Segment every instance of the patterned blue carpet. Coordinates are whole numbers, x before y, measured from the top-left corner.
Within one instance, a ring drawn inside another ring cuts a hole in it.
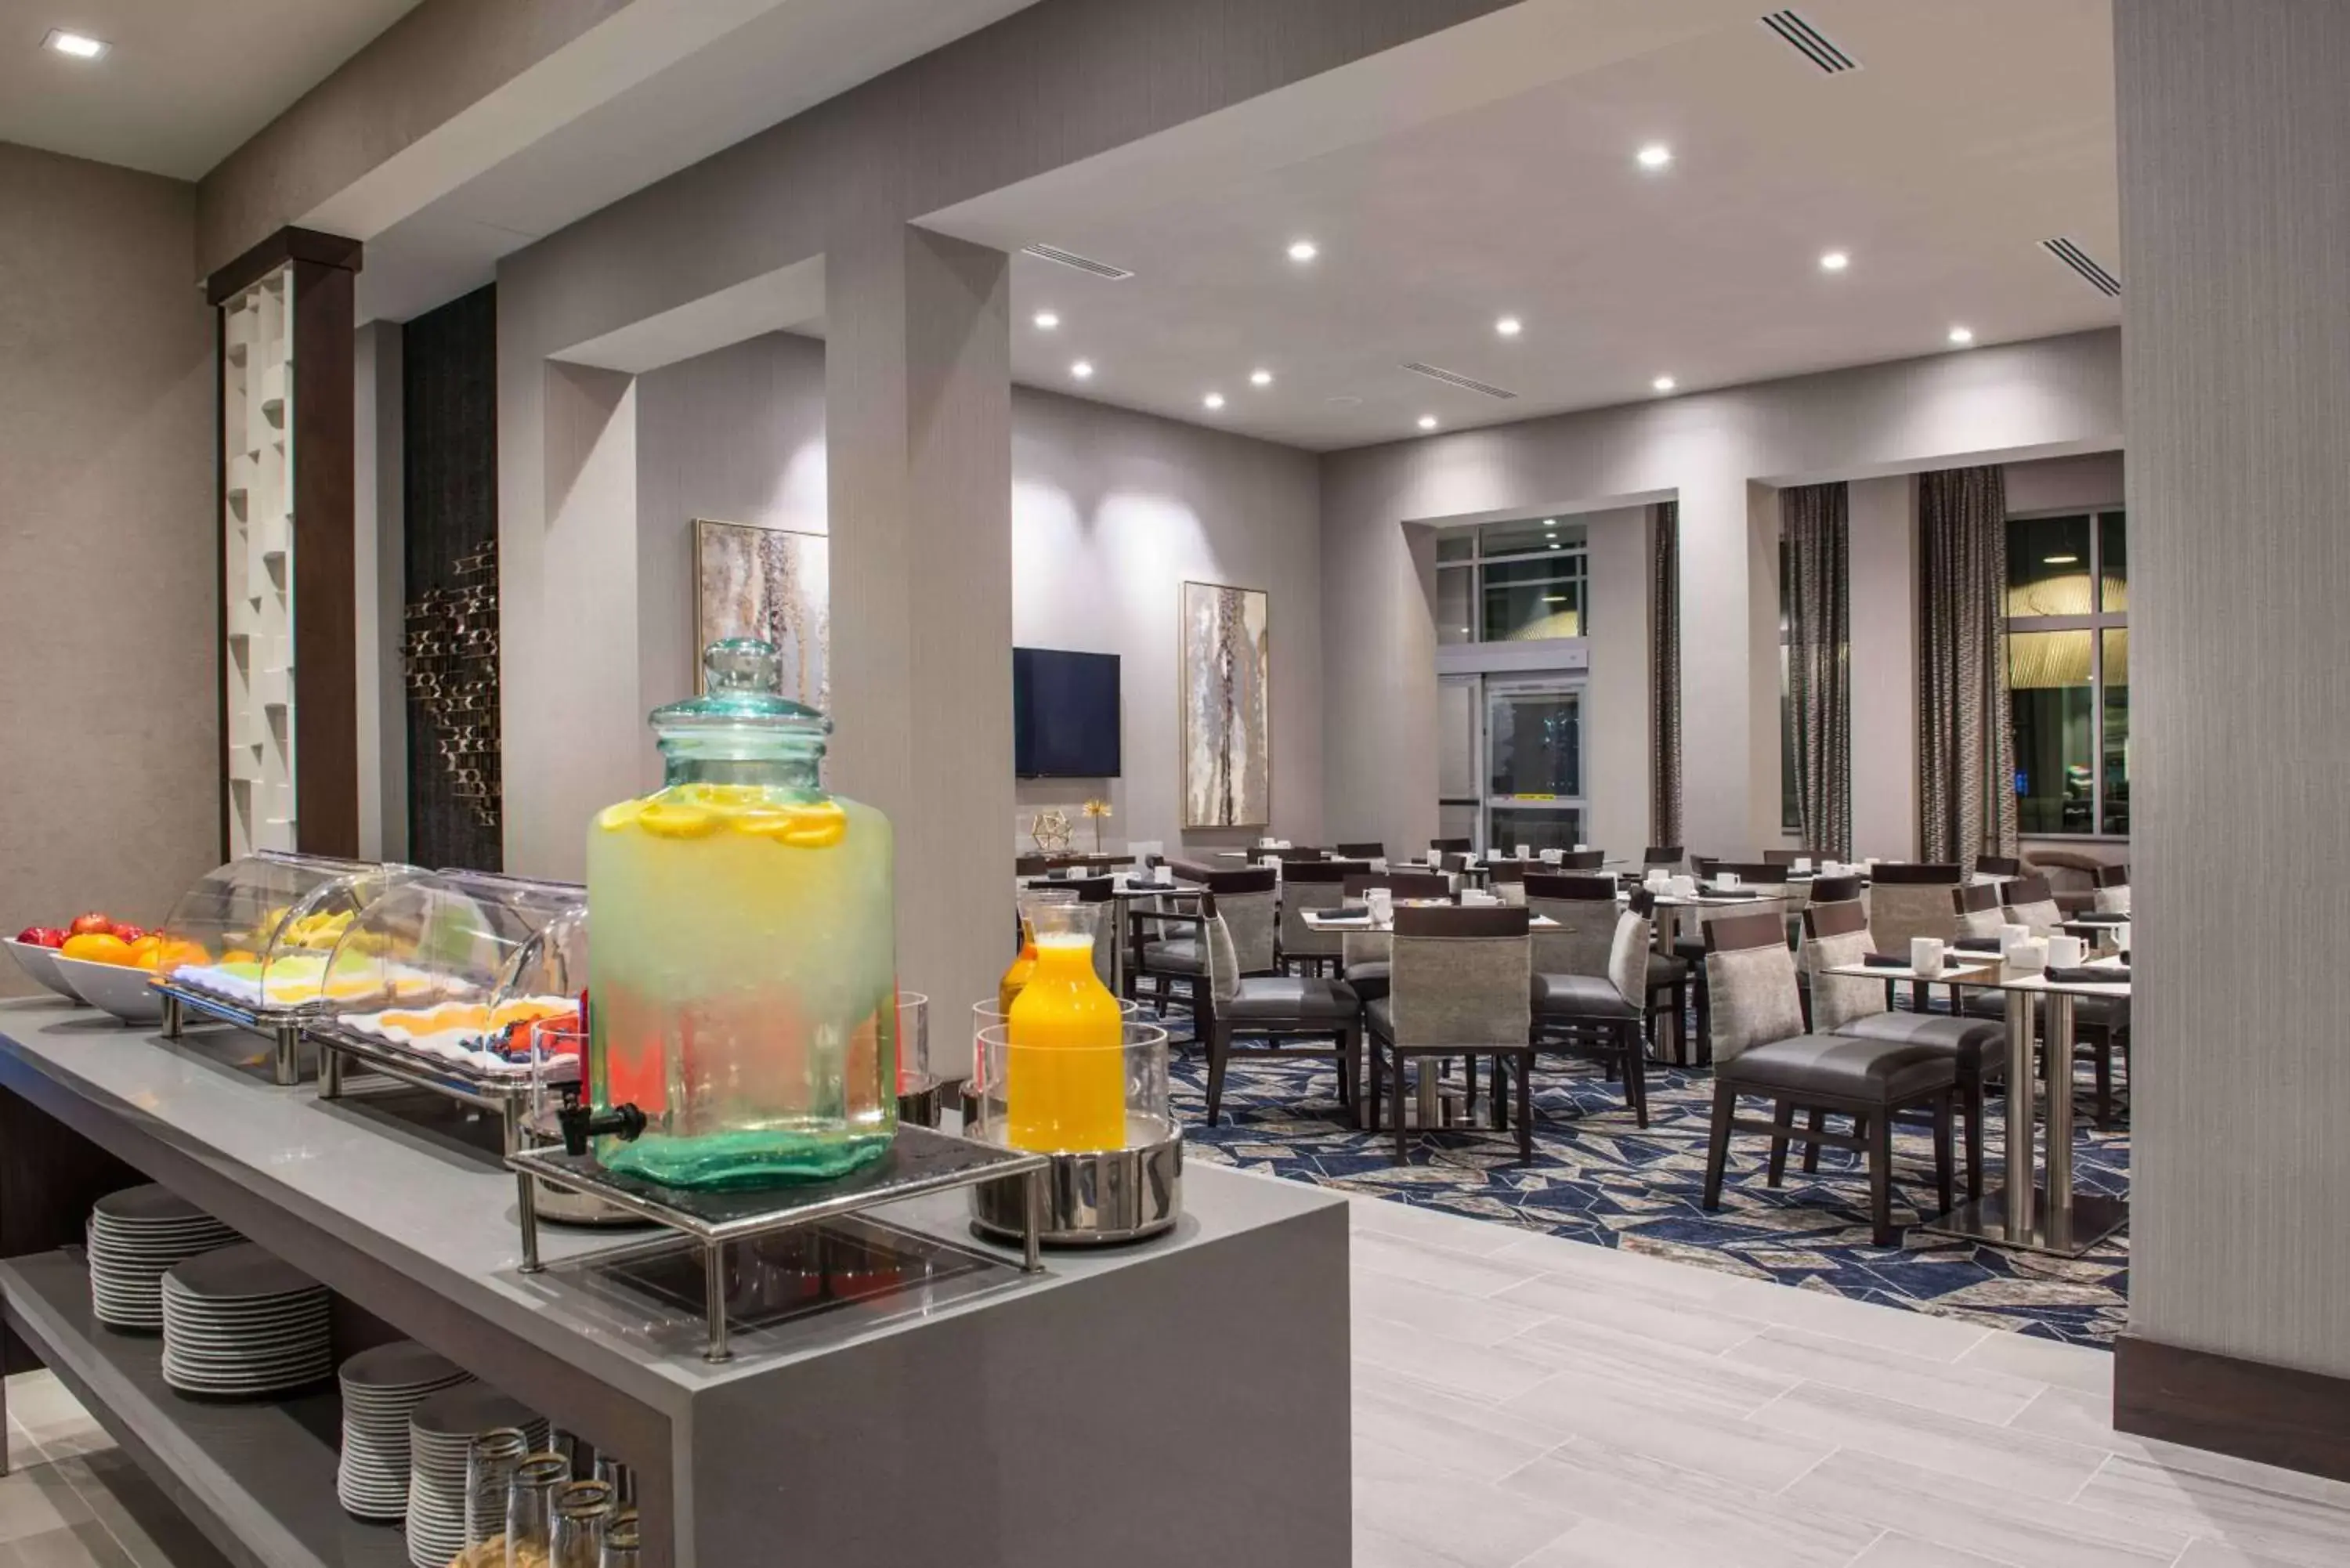
[[[1765,1137],[1735,1137],[1720,1212],[1709,1214],[1700,1204],[1711,1093],[1710,1073],[1650,1066],[1650,1128],[1641,1132],[1596,1062],[1547,1054],[1536,1075],[1534,1161],[1519,1165],[1513,1134],[1416,1134],[1406,1166],[1394,1165],[1392,1134],[1357,1131],[1343,1121],[1331,1064],[1236,1058],[1228,1073],[1222,1126],[1205,1126],[1205,1057],[1191,1050],[1180,1012],[1166,1020],[1179,1033],[1173,1091],[1193,1155],[1295,1179],[1756,1277],[2078,1344],[2107,1347],[2126,1324],[2126,1231],[2075,1261],[2007,1251],[1911,1230],[1897,1248],[1872,1245],[1864,1169],[1856,1154],[1824,1148],[1818,1175],[1805,1178],[1795,1148],[1780,1189],[1764,1185]],[[2076,1125],[2075,1181],[2081,1190],[2127,1196],[2128,1133],[2089,1128],[2085,1094]],[[1929,1131],[1903,1126],[1896,1135],[1895,1222],[1906,1225],[1934,1202]],[[2003,1102],[1994,1094],[1986,1124],[1987,1182],[1996,1186]]]

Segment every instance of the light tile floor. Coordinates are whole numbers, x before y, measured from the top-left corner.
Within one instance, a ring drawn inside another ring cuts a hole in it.
[[[2350,1562],[2350,1486],[2113,1433],[2107,1418],[2111,1360],[2105,1353],[1797,1290],[1368,1198],[1352,1199],[1356,1564],[1360,1568],[2337,1568]],[[9,1380],[11,1477],[0,1480],[0,1568],[217,1568],[221,1561],[45,1373]]]

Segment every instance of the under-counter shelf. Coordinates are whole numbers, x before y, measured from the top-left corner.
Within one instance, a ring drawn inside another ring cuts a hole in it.
[[[229,1403],[184,1399],[163,1383],[161,1338],[121,1334],[99,1325],[91,1314],[88,1275],[81,1259],[64,1251],[0,1261],[0,1289],[9,1326],[23,1336],[80,1403],[231,1562],[247,1568],[407,1568],[404,1539],[398,1528],[363,1524],[343,1512],[335,1494],[341,1405],[332,1386],[285,1401]]]

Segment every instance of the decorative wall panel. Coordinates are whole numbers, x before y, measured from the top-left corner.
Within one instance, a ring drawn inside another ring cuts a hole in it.
[[[1183,752],[1183,826],[1188,828],[1262,826],[1272,821],[1268,596],[1260,590],[1185,581],[1180,606]]]
[[[822,535],[697,518],[694,523],[695,583],[695,630],[692,663],[699,673],[701,649],[722,638],[754,637],[774,643],[783,655],[782,694],[821,711],[829,711],[828,540]]]

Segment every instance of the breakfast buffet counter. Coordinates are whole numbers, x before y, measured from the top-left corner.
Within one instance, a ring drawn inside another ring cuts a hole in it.
[[[333,1102],[236,1066],[212,1029],[173,1042],[53,1000],[0,1002],[0,1091],[205,1210],[346,1298],[637,1469],[647,1532],[648,1561],[686,1565],[800,1561],[858,1564],[1275,1563],[1336,1568],[1349,1561],[1347,1239],[1343,1201],[1295,1185],[1194,1163],[1176,1231],[1136,1248],[1048,1253],[1041,1275],[971,1234],[966,1194],[941,1193],[875,1210],[854,1245],[854,1277],[738,1243],[729,1276],[733,1360],[707,1363],[697,1255],[652,1243],[626,1261],[582,1261],[637,1234],[542,1226],[543,1273],[522,1274],[515,1179],[460,1106],[361,1078]],[[92,1329],[78,1255],[71,1249],[0,1262],[10,1322],[234,1561],[302,1567],[400,1558],[333,1506],[334,1422],[177,1399],[153,1379],[154,1343]],[[298,1475],[322,1476],[323,1496],[287,1498]],[[239,1442],[291,1447],[244,1458],[250,1475],[235,1472]]]

